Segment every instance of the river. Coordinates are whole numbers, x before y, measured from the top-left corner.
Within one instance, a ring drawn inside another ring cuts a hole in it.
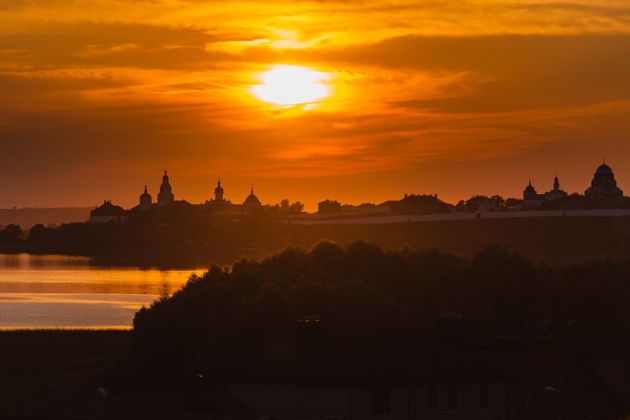
[[[104,329],[110,328],[123,329],[131,328],[133,316],[143,305],[147,306],[161,295],[169,295],[185,284],[192,273],[201,274],[204,270],[160,270],[129,267],[106,267],[92,265],[90,258],[53,255],[32,255],[26,254],[12,255],[0,254],[0,329],[69,328]]]

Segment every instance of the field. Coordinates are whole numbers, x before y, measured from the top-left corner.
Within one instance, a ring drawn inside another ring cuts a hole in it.
[[[0,362],[0,418],[92,418],[89,413],[96,412],[103,403],[104,398],[99,394],[98,387],[103,385],[102,376],[103,370],[114,364],[127,350],[131,334],[127,331],[45,330],[26,330],[22,331],[0,331],[0,347],[2,351]]]

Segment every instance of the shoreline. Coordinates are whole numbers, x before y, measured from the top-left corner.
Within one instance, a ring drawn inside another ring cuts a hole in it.
[[[467,259],[489,245],[499,245],[524,255],[536,262],[543,262],[555,265],[601,259],[612,259],[628,258],[630,252],[630,216],[617,217],[613,216],[566,216],[562,217],[505,217],[458,220],[372,224],[306,224],[263,226],[227,226],[221,230],[219,242],[214,228],[185,233],[174,230],[168,240],[144,247],[145,235],[157,233],[150,228],[118,224],[100,234],[106,235],[109,246],[72,242],[52,241],[46,244],[23,244],[8,247],[0,245],[0,253],[42,255],[57,255],[87,258],[94,267],[134,267],[144,269],[173,270],[207,270],[211,265],[228,266],[244,258],[259,259],[290,246],[308,249],[324,239],[342,244],[360,240],[373,242],[383,248],[392,250],[407,247],[420,250],[438,249]],[[86,225],[80,229],[101,231],[105,226]],[[127,234],[133,235],[134,241],[126,243]]]
[[[87,327],[6,327],[0,326],[0,334],[7,332],[73,332],[77,331],[82,332],[88,332],[92,331],[99,332],[106,332],[110,331],[119,332],[131,332],[133,329],[133,325],[128,326],[105,326],[101,327],[97,326]]]

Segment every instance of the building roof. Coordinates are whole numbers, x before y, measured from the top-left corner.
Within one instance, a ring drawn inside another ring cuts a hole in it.
[[[111,200],[105,200],[103,204],[95,209],[91,211],[90,216],[123,216],[129,213],[121,207],[116,205],[112,204]]]

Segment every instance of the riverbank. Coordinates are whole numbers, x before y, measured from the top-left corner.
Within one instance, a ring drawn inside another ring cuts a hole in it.
[[[104,386],[103,373],[125,355],[128,350],[131,332],[120,330],[20,330],[16,331],[0,331],[0,346],[3,356],[0,360],[0,418],[74,418],[89,411],[98,409],[99,400],[104,398],[99,394],[98,388]]]
[[[107,224],[74,224],[48,230],[39,237],[24,239],[12,244],[0,244],[0,252],[16,253],[80,255],[90,257],[91,263],[97,266],[128,266],[165,269],[190,269],[207,268],[212,264],[229,265],[243,257],[260,258],[289,246],[298,246],[309,248],[322,240],[346,243],[361,239],[371,241],[386,249],[394,249],[406,246],[416,249],[428,249],[435,248],[468,258],[492,243],[505,246],[524,255],[537,262],[563,264],[603,258],[623,258],[630,255],[630,217],[606,217],[564,216],[555,217],[490,218],[381,224],[345,224],[283,225],[268,223],[239,223],[228,221],[212,224],[201,224],[197,221],[179,220],[175,223],[159,225],[131,223]]]

